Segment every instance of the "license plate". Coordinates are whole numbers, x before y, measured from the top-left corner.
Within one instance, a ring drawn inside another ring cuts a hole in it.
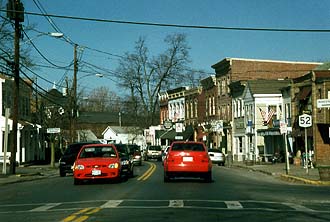
[[[193,157],[183,157],[183,161],[186,162],[192,162],[193,161]]]
[[[101,170],[92,170],[92,175],[95,176],[101,175]]]

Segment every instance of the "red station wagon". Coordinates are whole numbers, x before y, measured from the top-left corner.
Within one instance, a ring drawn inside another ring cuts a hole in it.
[[[180,177],[202,177],[205,181],[210,182],[212,181],[212,163],[209,157],[207,150],[203,142],[181,141],[176,141],[171,144],[164,162],[164,182],[168,182],[171,178]]]
[[[121,161],[119,155],[115,146],[111,144],[93,144],[89,145],[84,145],[81,149],[77,157],[73,167],[74,185],[82,184],[81,183],[86,180],[109,179],[120,179],[121,175],[120,176],[121,168]]]

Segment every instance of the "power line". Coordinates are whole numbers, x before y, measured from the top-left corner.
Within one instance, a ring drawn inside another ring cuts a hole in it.
[[[38,0],[33,0],[34,3],[37,7],[47,20],[54,29],[56,31],[60,33],[64,33],[61,30],[54,22],[48,15],[47,17],[47,12]],[[75,44],[72,40],[64,35],[63,37],[64,37],[66,41],[73,45]]]
[[[73,62],[72,61],[69,65],[62,67],[64,66],[60,66],[50,61],[46,56],[41,53],[41,51],[40,51],[29,37],[25,31],[23,30],[24,35],[29,39],[27,40],[31,42],[30,43],[33,47],[43,59],[44,59],[50,64],[56,67],[62,68],[66,68],[72,66]]]
[[[326,33],[330,32],[330,29],[296,29],[274,28],[263,28],[241,27],[237,27],[215,26],[193,25],[172,24],[166,23],[139,22],[135,21],[112,20],[108,19],[90,18],[86,17],[70,16],[63,15],[47,14],[43,14],[32,12],[26,12],[25,10],[24,14],[38,16],[45,16],[65,19],[78,20],[91,21],[95,22],[112,23],[132,25],[152,26],[165,27],[179,28],[196,29],[220,30],[245,31],[252,31],[275,32],[314,32]],[[0,9],[0,11],[8,11],[6,10]]]

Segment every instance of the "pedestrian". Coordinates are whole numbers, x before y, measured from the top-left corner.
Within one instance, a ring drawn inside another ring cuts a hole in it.
[[[306,168],[305,164],[306,156],[305,152],[304,151],[301,156],[301,162],[303,167]]]

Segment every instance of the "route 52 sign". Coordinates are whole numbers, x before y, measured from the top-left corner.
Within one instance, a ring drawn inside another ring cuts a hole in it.
[[[299,118],[299,126],[302,127],[306,128],[307,127],[311,127],[312,125],[312,116],[307,114],[302,114],[304,115],[300,115]]]

